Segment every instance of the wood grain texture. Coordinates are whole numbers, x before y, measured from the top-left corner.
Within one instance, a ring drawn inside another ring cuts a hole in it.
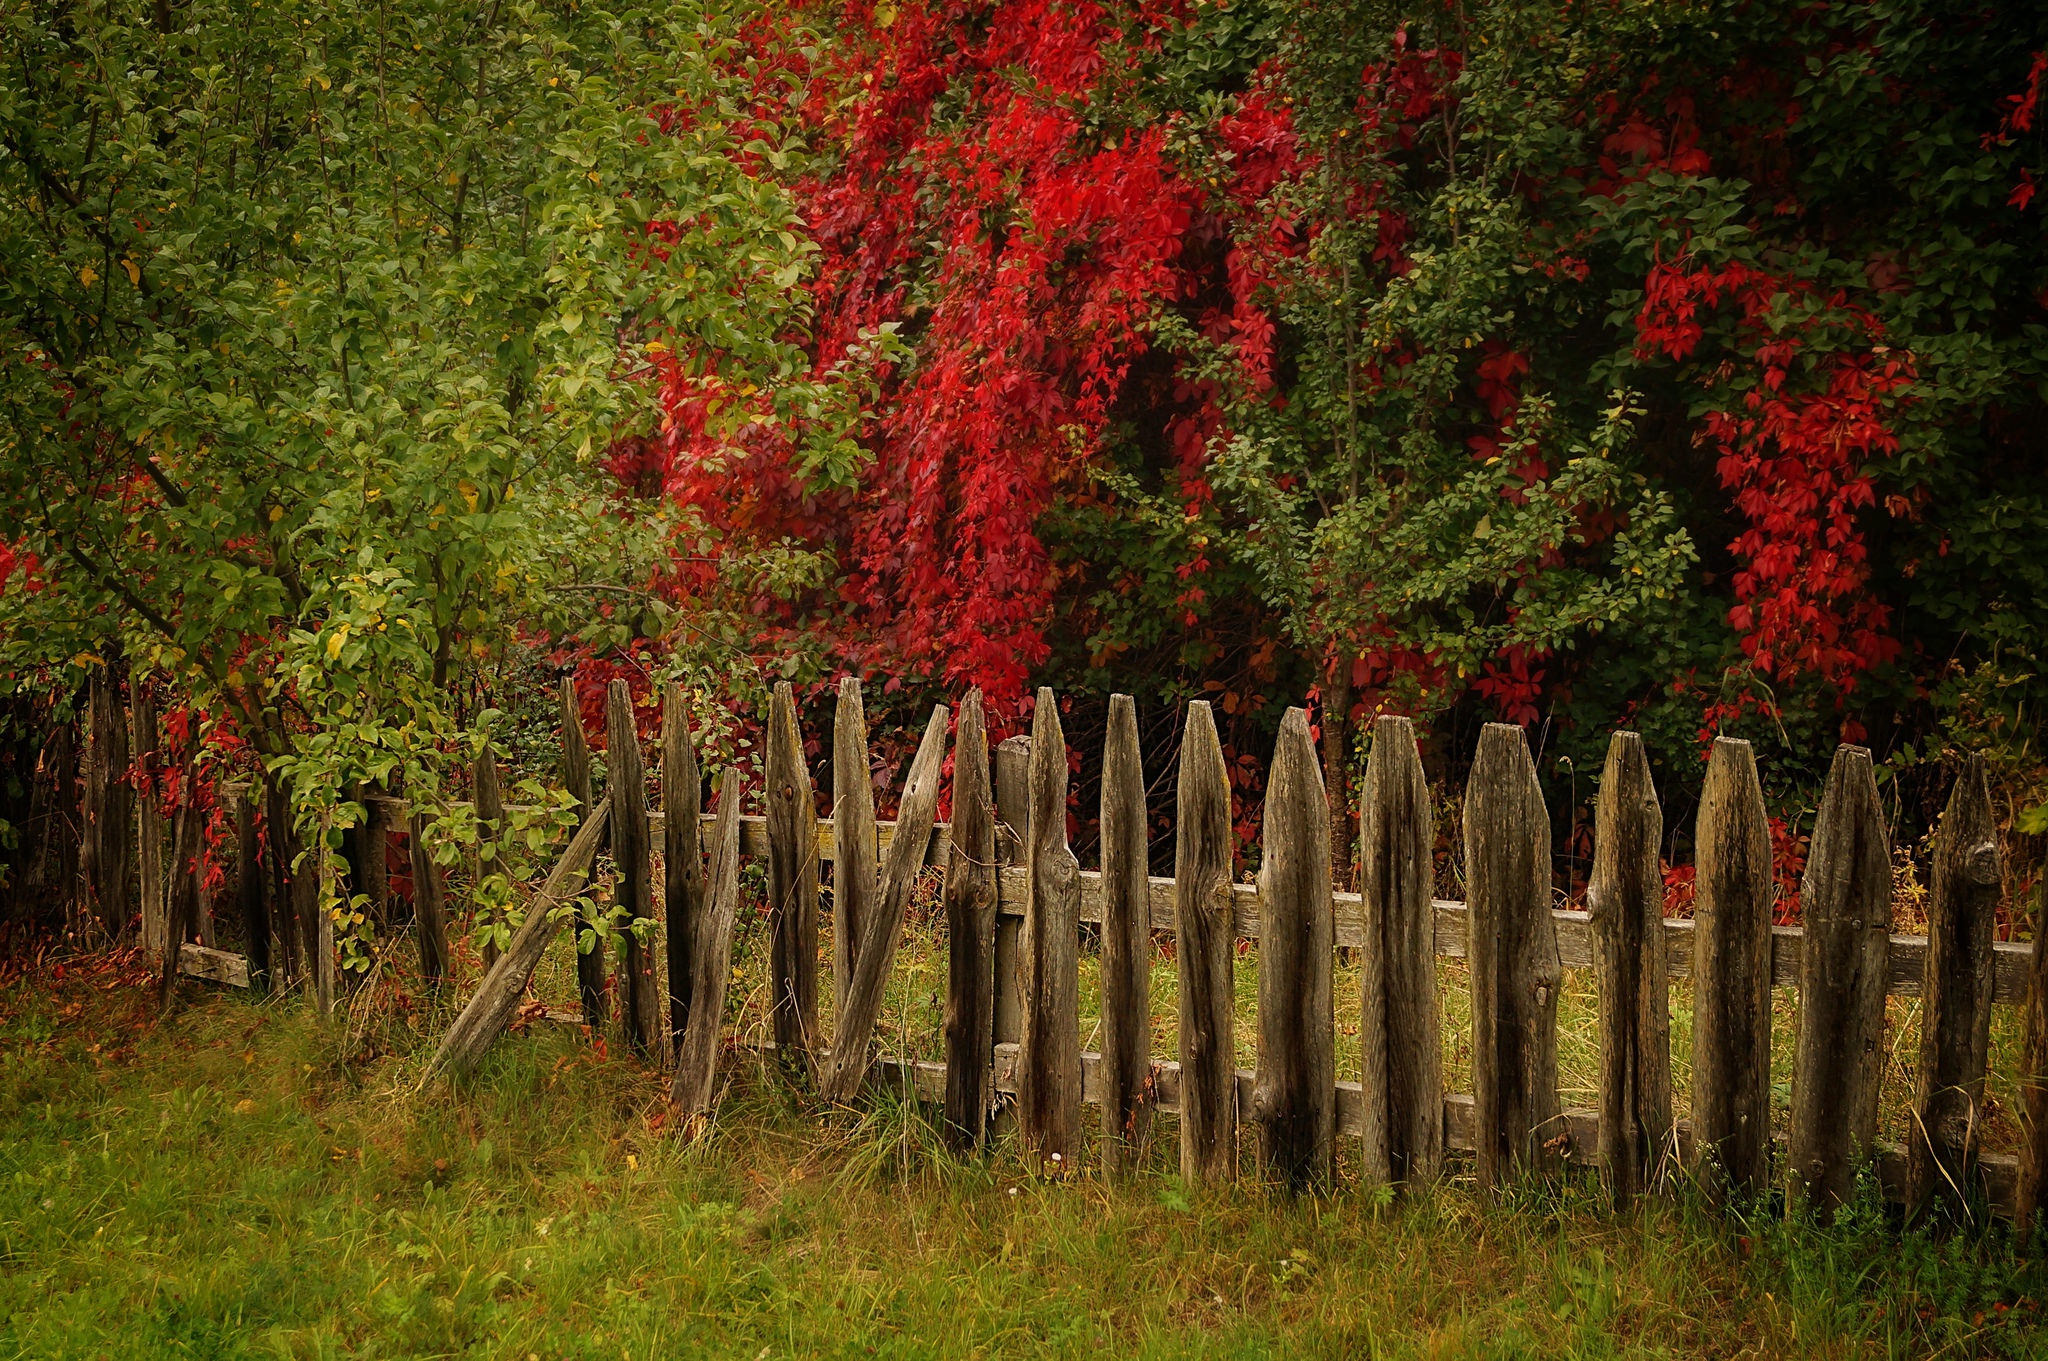
[[[1102,871],[1101,1022],[1104,1092],[1101,1106],[1104,1168],[1114,1174],[1142,1165],[1151,1127],[1151,1027],[1150,1004],[1151,920],[1148,883],[1149,847],[1145,786],[1134,699],[1119,693],[1111,697],[1099,804]]]
[[[2048,900],[2036,891],[2032,937],[2035,943],[2024,1004],[2022,1055],[2018,1080],[2021,1090],[2022,1135],[2014,1213],[2017,1241],[2030,1242],[2048,1185],[2048,949],[2037,944],[2048,938]]]
[[[679,1052],[691,1012],[694,983],[694,941],[706,907],[705,867],[701,843],[702,780],[688,729],[686,697],[680,687],[672,684],[664,691],[661,769],[663,803],[663,938],[665,946],[665,1016],[672,1052]]]
[[[1617,1209],[1625,1209],[1636,1196],[1659,1188],[1675,1152],[1670,1063],[1668,965],[1663,919],[1664,889],[1661,858],[1663,819],[1644,746],[1636,733],[1623,731],[1612,735],[1596,800],[1594,860],[1587,891],[1588,913],[1593,932],[1599,1011],[1600,1156],[1606,1183]]]
[[[88,877],[101,929],[108,941],[117,940],[126,930],[133,903],[130,889],[134,850],[133,793],[125,778],[129,765],[129,724],[124,708],[125,669],[118,652],[93,670],[89,690],[89,711],[92,742],[88,765],[86,839]]]
[[[1550,848],[1548,816],[1522,728],[1490,723],[1483,730],[1467,787],[1464,816],[1472,1005],[1472,1061],[1477,1175],[1482,1187],[1500,1187],[1520,1173],[1550,1173],[1559,1167],[1567,1133],[1559,1121],[1555,1019],[1562,969],[1550,907]]]
[[[269,981],[271,942],[271,929],[265,892],[263,854],[255,797],[249,785],[233,786],[230,798],[237,842],[236,873],[236,896],[241,918],[248,983],[252,988],[267,988]]]
[[[440,867],[435,861],[427,841],[428,818],[421,811],[411,813],[408,827],[414,895],[415,922],[422,980],[436,988],[449,980],[450,974],[445,888]]]
[[[1799,1027],[1792,1082],[1788,1158],[1790,1192],[1825,1215],[1849,1201],[1858,1167],[1872,1150],[1877,1132],[1878,1103],[1886,1056],[1883,1043],[1892,881],[1891,847],[1869,751],[1843,744],[1834,756],[1816,816],[1801,888],[1803,931]]]
[[[819,1043],[817,1011],[818,873],[816,801],[813,782],[804,758],[803,741],[791,685],[786,680],[776,684],[771,702],[767,738],[765,814],[769,845],[767,870],[770,919],[771,1031],[778,1050],[805,1056]]]
[[[607,791],[612,805],[611,826],[612,855],[618,878],[614,886],[615,905],[627,912],[628,924],[653,918],[651,848],[644,763],[640,749],[630,687],[623,678],[610,681],[607,696]],[[667,1031],[656,978],[654,941],[629,928],[622,933],[621,949],[624,990],[621,1021],[624,1038],[635,1051],[659,1063],[665,1055]]]
[[[1258,958],[1258,1056],[1251,1115],[1258,1128],[1261,1164],[1268,1177],[1300,1193],[1328,1188],[1332,1179],[1335,1123],[1334,947],[1328,801],[1305,709],[1289,708],[1284,715],[1269,775],[1264,806],[1259,887],[1265,913]]]
[[[949,1145],[963,1152],[983,1143],[993,1105],[994,985],[994,935],[997,917],[996,825],[982,697],[979,689],[970,691],[962,703],[956,725],[952,798],[953,818],[942,901],[947,925],[948,977],[945,1022],[947,1080],[944,1097],[945,1128]]]
[[[1441,1049],[1433,893],[1434,822],[1429,790],[1412,724],[1406,717],[1384,716],[1377,719],[1360,798],[1359,921],[1361,1088],[1364,1116],[1361,1176],[1368,1185],[1423,1183],[1440,1176],[1443,1159]]]
[[[294,986],[300,977],[297,923],[292,885],[297,846],[290,820],[287,796],[275,776],[267,772],[262,775],[263,827],[268,872],[266,879],[270,939],[271,989],[280,990]],[[424,944],[422,948],[422,975],[431,985],[441,974],[427,974]],[[415,884],[419,882],[419,871],[415,862]]]
[[[137,798],[140,937],[146,960],[159,964],[170,940],[165,872],[165,822],[159,783],[164,764],[159,746],[156,707],[147,685],[137,680],[131,709],[133,761],[143,776]]]
[[[858,1095],[869,1064],[868,1048],[882,1005],[888,979],[901,938],[904,915],[923,860],[923,848],[934,824],[942,783],[950,716],[945,706],[935,705],[907,776],[899,803],[898,834],[890,845],[877,896],[864,912],[852,978],[836,1020],[833,1044],[821,1076],[820,1089],[826,1099],[847,1104]]]
[[[715,1107],[719,1041],[731,968],[731,951],[739,894],[739,848],[738,813],[743,785],[739,769],[727,768],[719,784],[719,811],[709,850],[712,866],[705,909],[694,930],[690,1013],[685,1035],[678,1048],[670,1101],[687,1114],[709,1114]]]
[[[1235,1002],[1233,977],[1235,934],[1232,910],[1233,838],[1228,774],[1212,712],[1206,701],[1189,703],[1182,742],[1177,787],[1174,891],[1179,991],[1179,1059],[1183,1085],[1180,1122],[1182,1176],[1192,1184],[1228,1181],[1236,1171]]]
[[[564,787],[575,801],[580,827],[593,808],[591,764],[587,740],[583,729],[580,703],[573,677],[564,675],[559,684],[559,707],[562,738],[561,759]],[[605,941],[599,933],[588,951],[581,950],[580,930],[573,934],[578,938],[577,971],[579,998],[584,1023],[595,1029],[603,1025],[606,1017],[606,991],[607,971]],[[607,841],[602,837],[595,848],[600,853]],[[580,924],[586,927],[595,925],[588,917]],[[594,902],[589,910],[594,913],[601,910]]]
[[[1019,734],[998,743],[994,755],[995,798],[998,818],[997,841],[999,863],[1026,877],[1024,844],[1029,825],[1029,781],[1031,736]],[[1017,913],[998,915],[995,942],[995,1035],[998,1043],[1016,1043],[1021,1039],[1023,1020],[1019,946],[1023,892],[1020,884]]]
[[[2002,884],[2002,861],[1983,757],[1972,754],[1953,789],[1933,844],[1928,919],[1929,947],[1923,995],[1914,1125],[1909,1134],[1909,1209],[1917,1210],[1936,1196],[1963,1205],[1985,1113],[1984,1093],[1993,987],[1993,937]]]
[[[1761,1194],[1768,1188],[1770,1165],[1770,1045],[1771,913],[1774,897],[1773,860],[1767,817],[1753,751],[1747,741],[1718,737],[1709,758],[1696,825],[1695,925],[1692,960],[1694,983],[1692,1118],[1695,1149],[1709,1193]]]
[[[427,1078],[438,1075],[459,1076],[470,1071],[512,1020],[546,947],[564,924],[555,911],[579,892],[588,868],[605,839],[610,809],[608,800],[586,810],[583,821],[538,894],[526,906],[524,919],[503,953],[453,1023],[428,1063]],[[574,913],[563,914],[573,927]]]
[[[863,936],[862,932],[878,888],[878,874],[873,789],[861,686],[857,678],[849,676],[841,681],[836,708],[833,741],[833,822],[834,858],[832,898],[832,962],[835,1017],[843,1015]]]
[[[487,742],[473,763],[473,814],[477,827],[477,843],[472,864],[472,886],[479,885],[489,876],[506,872],[500,845],[507,832],[501,777],[495,754]],[[487,973],[501,952],[493,935],[486,940],[481,951],[482,964]],[[490,924],[496,926],[497,913],[493,910]],[[361,857],[367,860],[370,851],[364,846]]]
[[[1018,1126],[1027,1145],[1043,1159],[1073,1162],[1085,1146],[1081,1123],[1082,1089],[1079,1025],[1079,867],[1067,836],[1068,755],[1056,699],[1051,688],[1040,688],[1034,709],[1029,785],[1029,825],[1025,831],[1024,856],[1028,879],[1019,946],[1023,1022],[1019,1064]]]

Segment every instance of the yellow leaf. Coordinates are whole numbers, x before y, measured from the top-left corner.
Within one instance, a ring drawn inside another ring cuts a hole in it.
[[[281,506],[273,505],[269,512],[269,519],[272,524],[276,523],[282,519],[284,513]]]
[[[79,277],[83,285],[89,287],[93,285],[99,277],[96,270],[92,266],[88,265],[81,269]]]
[[[327,654],[330,660],[336,660],[346,641],[348,630],[348,624],[341,624],[328,637],[326,648]]]
[[[139,286],[142,272],[133,260],[124,258],[122,263],[128,274],[132,285]]]
[[[458,490],[470,511],[474,512],[477,507],[477,490],[473,484],[465,480],[458,483]]]

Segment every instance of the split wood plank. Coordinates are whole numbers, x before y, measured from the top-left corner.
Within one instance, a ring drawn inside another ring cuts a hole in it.
[[[658,1063],[664,1058],[666,1033],[655,974],[655,946],[631,926],[653,918],[651,847],[644,764],[640,749],[630,687],[622,677],[610,681],[607,694],[607,788],[612,807],[611,846],[618,877],[614,889],[615,905],[626,913],[622,942],[624,989],[621,1021],[625,1040],[635,1051]]]
[[[877,889],[877,842],[868,741],[860,681],[850,675],[841,681],[835,713],[833,759],[833,928],[832,959],[835,1017],[844,1014],[865,924]]]
[[[996,827],[982,695],[976,688],[963,699],[956,726],[952,802],[954,815],[943,897],[948,943],[948,985],[945,1018],[947,1081],[944,1096],[945,1126],[949,1145],[962,1152],[983,1143],[993,1106],[994,978],[994,936],[997,918]]]
[[[588,819],[593,806],[591,765],[588,744],[583,728],[580,703],[573,676],[561,677],[559,704],[562,735],[562,764],[565,789],[573,797],[579,819]],[[603,1026],[606,1016],[607,970],[604,934],[593,930],[589,950],[582,950],[581,931],[576,932],[578,939],[577,970],[579,999],[584,1022],[595,1030]],[[595,928],[594,915],[603,910],[592,902],[582,925]],[[602,850],[605,843],[601,839],[596,849]]]
[[[1232,910],[1233,836],[1228,776],[1211,707],[1197,700],[1187,706],[1177,785],[1175,886],[1180,1064],[1185,1080],[1180,1124],[1182,1177],[1193,1184],[1229,1181],[1236,1171],[1235,1007],[1234,978],[1235,933]]]
[[[817,970],[819,837],[813,781],[804,756],[803,739],[790,682],[782,681],[774,689],[770,710],[766,765],[765,826],[768,833],[767,871],[770,915],[771,1033],[780,1051],[806,1055],[818,1043]],[[735,839],[741,835],[736,821]]]
[[[999,903],[1006,900],[1012,905],[1010,912],[999,912],[995,938],[995,1038],[998,1043],[1018,1043],[1022,1033],[1022,996],[1020,982],[1019,941],[1028,874],[1025,864],[1024,843],[1029,824],[1029,779],[1031,740],[1029,734],[1007,738],[995,748],[994,765],[995,800],[998,818],[998,858],[1005,869],[999,876]]]
[[[707,905],[704,859],[701,841],[702,780],[687,725],[687,700],[681,687],[671,683],[664,693],[661,759],[662,789],[666,815],[662,828],[664,888],[663,916],[667,994],[666,1016],[671,1049],[680,1055],[694,999],[695,943]]]
[[[1875,1142],[1880,1091],[1886,1055],[1883,1043],[1892,879],[1891,848],[1869,751],[1846,743],[1838,748],[1822,793],[1801,887],[1803,936],[1800,1019],[1792,1083],[1788,1158],[1790,1191],[1824,1215],[1849,1202],[1858,1168]]]
[[[1147,887],[1149,848],[1145,786],[1134,699],[1118,693],[1111,697],[1100,794],[1101,884],[1103,889],[1101,963],[1102,1012],[1101,1029],[1106,1089],[1102,1105],[1104,1167],[1114,1174],[1142,1165],[1151,1125],[1150,913]]]
[[[1017,1117],[1025,1143],[1044,1160],[1074,1161],[1083,1149],[1079,1020],[1079,866],[1067,837],[1068,755],[1054,691],[1040,687],[1034,708],[1024,851],[1027,891],[1019,943],[1022,1032]]]
[[[179,950],[179,973],[184,976],[246,989],[251,987],[250,963],[245,956],[186,942]]]
[[[703,912],[693,925],[691,1002],[686,1031],[677,1051],[670,1100],[688,1115],[710,1114],[715,1105],[719,1041],[731,968],[731,948],[739,894],[739,840],[737,822],[742,786],[740,770],[728,767],[718,785],[720,807],[709,847],[712,869]]]
[[[1376,721],[1361,794],[1359,876],[1355,932],[1361,970],[1361,1089],[1364,1106],[1362,1176],[1368,1185],[1410,1185],[1434,1180],[1441,1173],[1443,1152],[1440,1009],[1435,958],[1437,930],[1432,904],[1434,820],[1429,791],[1411,721],[1403,716],[1382,716]],[[1333,933],[1341,944],[1345,936],[1333,911]]]

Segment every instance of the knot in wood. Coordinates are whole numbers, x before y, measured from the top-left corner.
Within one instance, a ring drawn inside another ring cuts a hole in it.
[[[1973,846],[1967,854],[1965,871],[1967,876],[1972,882],[1982,885],[1996,884],[1999,880],[1998,848],[1995,841],[1986,841]]]

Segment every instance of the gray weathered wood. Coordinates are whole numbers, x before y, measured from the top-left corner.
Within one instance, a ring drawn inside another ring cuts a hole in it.
[[[1149,849],[1145,787],[1134,699],[1120,693],[1111,697],[1100,795],[1101,879],[1103,892],[1101,952],[1104,1166],[1113,1173],[1141,1165],[1152,1122],[1150,982],[1151,924],[1148,881]]]
[[[829,1100],[848,1104],[858,1095],[869,1064],[868,1046],[881,1009],[888,978],[901,937],[904,915],[923,860],[923,848],[934,824],[941,789],[950,715],[944,705],[935,706],[908,774],[899,804],[898,833],[889,850],[876,899],[864,909],[853,971],[843,1004],[836,1017],[833,1044],[821,1076],[820,1091]]]
[[[477,826],[477,844],[472,866],[472,889],[477,890],[488,876],[505,872],[504,856],[500,847],[508,831],[500,775],[496,757],[487,741],[473,764],[473,813]],[[486,939],[481,952],[482,963],[486,973],[495,963],[500,953],[494,933]],[[366,860],[370,852],[366,845],[362,854]]]
[[[1375,723],[1360,805],[1359,918],[1361,1089],[1365,1113],[1361,1173],[1368,1185],[1410,1185],[1434,1180],[1442,1172],[1443,1152],[1440,1010],[1437,988],[1433,871],[1434,823],[1429,791],[1412,725],[1406,717],[1382,716]]]
[[[661,762],[664,819],[662,828],[664,885],[663,917],[667,994],[666,1016],[672,1050],[679,1054],[687,1029],[694,993],[694,941],[708,902],[701,834],[702,781],[687,723],[688,707],[682,687],[670,684],[664,693]],[[771,764],[774,742],[771,728]]]
[[[813,782],[806,760],[792,687],[785,681],[776,684],[770,709],[766,769],[765,810],[769,844],[767,872],[770,916],[770,1017],[772,1034],[779,1051],[807,1056],[820,1040],[817,1012],[818,874],[818,823]]]
[[[1217,1183],[1234,1176],[1236,1160],[1234,929],[1232,909],[1233,835],[1228,774],[1210,706],[1201,700],[1189,703],[1180,755],[1176,810],[1175,900],[1179,994],[1179,1059],[1183,1083],[1180,1126],[1182,1176],[1191,1183]]]
[[[867,732],[860,681],[850,676],[842,679],[835,713],[833,771],[833,833],[834,841],[832,958],[835,1018],[844,1012],[865,925],[878,885],[875,821]]]
[[[587,810],[581,825],[540,891],[526,906],[524,919],[503,953],[443,1038],[427,1067],[427,1078],[443,1073],[459,1076],[471,1070],[513,1018],[540,959],[561,925],[554,911],[576,894],[606,832],[610,807],[608,799]]]
[[[612,807],[612,856],[618,875],[614,888],[615,905],[626,912],[627,924],[653,919],[651,847],[644,767],[630,689],[625,679],[612,679],[607,694],[607,788]],[[623,932],[621,969],[623,973],[622,1027],[625,1040],[637,1052],[659,1062],[666,1052],[666,1032],[655,971],[655,944],[629,928]]]
[[[288,796],[274,775],[267,772],[261,776],[263,796],[263,827],[269,871],[266,881],[270,935],[271,989],[282,990],[295,985],[300,978],[296,899],[293,889],[297,843],[291,823]]]
[[[1594,860],[1587,891],[1588,913],[1594,936],[1596,985],[1599,993],[1600,1095],[1599,1153],[1607,1186],[1617,1208],[1626,1209],[1635,1197],[1658,1188],[1675,1153],[1670,1059],[1667,942],[1663,927],[1662,812],[1640,736],[1624,731],[1612,735],[1597,795]]]
[[[137,799],[141,942],[146,959],[159,963],[170,941],[165,872],[165,826],[161,792],[161,775],[164,765],[159,743],[156,707],[147,684],[137,679],[131,706],[133,759],[142,779]]]
[[[1696,826],[1693,1059],[1691,1106],[1695,1146],[1710,1193],[1762,1194],[1768,1186],[1770,1165],[1770,1045],[1771,913],[1774,896],[1772,847],[1754,753],[1746,740],[1717,738],[1708,763]]]
[[[1334,935],[1328,802],[1305,710],[1291,707],[1284,715],[1269,776],[1263,815],[1259,885],[1264,916],[1258,959],[1258,1057],[1251,1115],[1259,1128],[1261,1163],[1268,1176],[1299,1192],[1326,1188],[1331,1181],[1335,1125],[1333,971]]]
[[[1952,793],[1934,841],[1928,909],[1929,950],[1924,988],[1913,1128],[1909,1129],[1909,1209],[1919,1209],[1935,1196],[1963,1206],[1985,1115],[1984,1090],[1993,989],[1993,939],[2003,878],[2000,850],[1983,757],[1971,755]]]
[[[988,1118],[994,1103],[993,1075],[994,935],[997,917],[996,832],[981,691],[971,690],[962,702],[957,721],[952,794],[953,816],[943,899],[948,941],[948,985],[945,1016],[946,1065],[945,1114],[948,1142],[959,1151],[979,1147],[986,1135]]]
[[[1018,734],[999,743],[994,752],[994,791],[998,819],[997,840],[999,862],[1025,876],[1023,847],[1029,824],[1029,780],[1031,737]],[[1020,975],[1021,886],[1017,912],[998,916],[995,939],[995,991],[994,1014],[995,1037],[998,1043],[1017,1043],[1022,1036],[1023,1008]]]
[[[1821,798],[1804,873],[1801,896],[1804,936],[1800,990],[1800,1018],[1792,1083],[1788,1154],[1789,1191],[1825,1214],[1849,1201],[1858,1165],[1873,1151],[1886,1052],[1883,1045],[1891,889],[1891,849],[1869,751],[1845,744],[1837,749]]]
[[[588,745],[583,728],[580,703],[573,677],[564,675],[560,680],[559,695],[564,787],[575,801],[579,819],[587,818],[593,806],[591,766]],[[581,930],[573,934],[578,939],[577,970],[579,998],[584,1023],[596,1029],[605,1023],[607,974],[605,940],[601,933],[594,934],[587,952],[581,949]],[[593,914],[603,910],[593,902],[587,910]],[[606,842],[601,838],[596,849],[602,851]],[[581,925],[588,927],[595,924],[587,918]]]
[[[244,956],[187,942],[179,951],[179,973],[184,976],[241,988],[250,988],[251,982],[248,961]]]
[[[240,910],[246,961],[246,985],[259,988],[268,987],[271,949],[271,926],[264,887],[263,854],[253,789],[247,785],[233,786],[230,795],[237,838],[236,895]]]
[[[2014,1210],[2016,1242],[2030,1243],[2048,1186],[2048,943],[2048,901],[2038,889],[2035,896],[2031,965],[2024,1003],[2023,1035],[2020,1071],[2022,1140]]]
[[[1569,1135],[1559,1120],[1555,1019],[1562,969],[1550,907],[1550,828],[1524,730],[1516,725],[1486,724],[1467,786],[1464,816],[1472,1005],[1472,1061],[1477,1175],[1482,1187],[1499,1187],[1520,1173],[1547,1173],[1557,1169]]]
[[[422,980],[430,987],[439,987],[451,978],[451,966],[447,928],[446,892],[441,869],[434,857],[426,835],[431,820],[421,811],[413,811],[408,824],[410,856],[413,884],[415,922]]]
[[[171,824],[171,853],[168,868],[166,926],[170,941],[179,944],[195,941],[208,945],[203,928],[202,863],[205,814],[191,799],[194,788],[193,772],[188,764],[181,780],[186,799],[173,813]]]
[[[331,1017],[335,1008],[336,967],[333,905],[336,895],[336,881],[333,852],[330,847],[333,831],[332,809],[322,812],[318,836],[311,852],[315,861],[317,886],[315,946],[312,971],[316,1012],[323,1018]]]
[[[728,767],[718,784],[719,811],[709,850],[713,866],[702,912],[693,927],[691,1001],[686,1031],[678,1048],[671,1092],[671,1101],[686,1114],[708,1114],[714,1109],[719,1041],[731,968],[731,949],[739,895],[739,845],[738,816],[742,786],[740,770]]]
[[[88,873],[102,931],[109,940],[117,939],[126,929],[131,907],[130,881],[134,839],[132,791],[125,778],[129,767],[128,722],[123,706],[123,668],[118,652],[92,671],[89,706],[93,740],[88,771],[88,814],[87,823]]]
[[[1056,699],[1051,688],[1040,687],[1034,709],[1026,838],[1023,851],[1028,878],[1019,948],[1023,1022],[1019,1072],[1018,1125],[1027,1145],[1043,1159],[1075,1160],[1085,1144],[1081,1128],[1082,1082],[1079,1029],[1079,867],[1067,837],[1068,757]]]

